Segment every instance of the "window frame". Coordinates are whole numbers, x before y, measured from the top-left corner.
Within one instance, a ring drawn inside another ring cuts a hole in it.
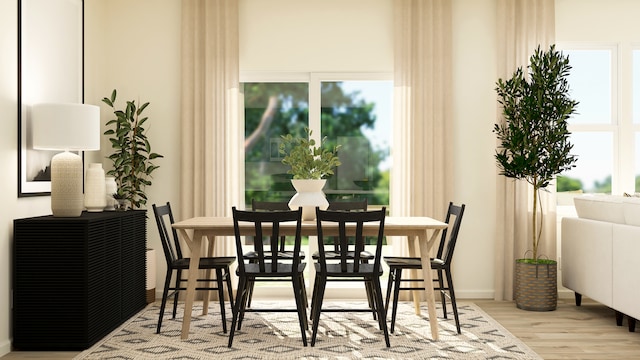
[[[610,123],[604,124],[580,124],[570,123],[568,128],[571,133],[584,133],[593,132],[611,134],[613,146],[612,151],[613,158],[611,180],[611,194],[620,194],[625,189],[633,189],[635,176],[634,161],[634,141],[633,136],[635,131],[640,130],[640,124],[634,130],[631,105],[625,106],[631,102],[622,100],[627,99],[632,95],[631,77],[625,78],[622,74],[630,74],[632,70],[630,66],[631,52],[625,53],[621,52],[620,44],[609,42],[561,42],[557,44],[558,48],[564,52],[572,50],[606,50],[610,52],[611,62],[610,76],[611,80],[611,106]],[[628,58],[626,66],[622,61],[625,57]],[[580,104],[576,110],[580,112]]]

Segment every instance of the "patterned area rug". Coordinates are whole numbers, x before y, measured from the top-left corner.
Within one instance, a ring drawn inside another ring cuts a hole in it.
[[[156,301],[91,348],[81,353],[74,359],[222,359],[352,359],[356,358],[377,359],[542,359],[538,355],[473,303],[459,302],[459,310],[462,334],[457,335],[452,313],[446,321],[438,304],[439,341],[432,341],[425,305],[420,316],[415,315],[412,302],[404,302],[399,304],[395,333],[390,335],[391,348],[386,348],[383,335],[370,313],[341,313],[331,312],[322,314],[315,346],[303,347],[296,313],[247,313],[240,331],[236,331],[232,348],[227,347],[228,335],[222,332],[217,304],[210,304],[210,313],[203,317],[201,304],[194,304],[189,340],[180,339],[182,306],[178,311],[177,319],[171,319],[170,309],[165,314],[161,335],[155,333],[159,305]],[[254,301],[254,307],[294,308],[294,303]],[[364,303],[327,303],[325,307],[347,305],[362,308]],[[311,325],[307,335],[310,343]],[[232,318],[228,315],[229,326]]]

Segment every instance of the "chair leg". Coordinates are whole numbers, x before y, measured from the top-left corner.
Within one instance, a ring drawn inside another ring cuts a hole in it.
[[[243,294],[241,298],[240,299],[240,312],[238,315],[238,330],[241,330],[241,328],[247,306],[248,298],[251,287],[255,282],[255,278],[247,278],[244,284]]]
[[[314,293],[314,297],[312,300],[313,308],[313,312],[312,333],[311,346],[313,347],[315,344],[321,311],[324,294],[326,286],[326,279],[320,276],[316,279],[316,290]]]
[[[246,279],[242,277],[239,280],[236,297],[236,300],[234,306],[232,322],[229,335],[228,347],[231,348],[232,346],[234,336],[238,319],[240,313],[240,309],[242,301],[245,291],[245,286]]]
[[[442,269],[438,269],[437,272],[438,276],[437,283],[438,281],[438,286],[437,290],[439,290],[441,298],[441,302],[442,306],[444,320],[448,318],[447,311],[445,291],[446,289],[444,285],[444,278]],[[433,280],[436,281],[436,279]]]
[[[388,279],[386,296],[385,307],[385,319],[388,313],[389,303],[391,297],[391,293],[393,288],[394,270],[395,269],[390,268]]]
[[[306,309],[304,305],[304,301],[302,297],[303,293],[301,286],[301,277],[293,277],[292,282],[297,311],[299,320],[299,324],[301,332],[302,342],[303,340],[303,346],[307,347],[307,342],[306,331],[308,327]]]
[[[254,282],[249,282],[248,285],[247,303],[247,307],[250,308],[251,306],[252,297],[254,288]]]
[[[379,322],[381,326],[384,333],[385,341],[387,347],[390,347],[389,333],[387,327],[386,320],[383,315],[384,309],[381,287],[380,283],[379,278],[372,279],[372,284],[374,294],[374,301],[376,302],[375,306],[378,312],[378,317],[380,320]]]
[[[167,269],[163,294],[161,302],[161,306],[159,316],[156,333],[159,334],[161,330],[161,327],[165,309],[171,280],[172,271],[171,269]]]
[[[308,301],[306,290],[306,286],[304,278],[304,274],[305,273],[301,272],[300,277],[302,296],[303,294],[303,302],[305,309],[309,306]]]
[[[312,292],[311,302],[310,313],[310,319],[313,320],[315,315],[314,316],[315,303],[317,295],[317,289],[319,281],[319,276],[317,273],[315,277],[314,286]]]
[[[233,309],[234,303],[234,299],[232,291],[232,286],[230,268],[226,266],[224,275],[225,277],[229,298],[229,302],[231,306],[232,311]]]
[[[172,318],[175,319],[177,310],[178,298],[179,294],[179,290],[182,279],[182,271],[183,270],[179,269],[177,271],[175,285],[174,301],[173,306]]]
[[[216,269],[216,278],[220,308],[222,323],[223,333],[227,333],[227,329],[224,298],[224,284],[222,271],[221,267]]]
[[[454,315],[454,319],[456,324],[457,333],[461,335],[461,330],[460,326],[458,313],[453,284],[452,278],[451,274],[450,269],[446,269],[445,272],[447,280],[447,285],[449,290],[451,303],[452,305]]]
[[[372,311],[372,315],[374,320],[377,320],[377,309],[375,309],[375,296],[373,292],[374,292],[372,284],[369,282],[365,282],[365,289],[369,307]]]
[[[391,322],[390,332],[394,334],[395,328],[395,324],[397,312],[401,282],[402,268],[396,268],[394,275],[394,283],[393,290],[394,288]]]

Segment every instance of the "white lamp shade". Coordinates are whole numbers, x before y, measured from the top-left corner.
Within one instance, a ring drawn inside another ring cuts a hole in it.
[[[85,104],[44,103],[33,105],[31,109],[32,148],[40,150],[70,150],[75,151],[100,149],[100,110],[98,106]]]

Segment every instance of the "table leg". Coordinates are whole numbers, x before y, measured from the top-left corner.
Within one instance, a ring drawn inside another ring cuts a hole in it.
[[[430,256],[429,251],[437,239],[440,231],[435,229],[431,237],[427,242],[427,236],[426,232],[420,236],[419,243],[420,245],[421,259],[425,289],[427,299],[428,313],[432,337],[435,341],[439,339],[437,318],[436,311],[435,297],[434,293],[432,272],[430,262]]]
[[[196,291],[195,289],[197,281],[202,238],[202,234],[196,231],[194,233],[193,239],[189,238],[188,233],[184,230],[180,228],[180,232],[191,250],[190,259],[190,265],[188,273],[188,279],[185,300],[185,304],[182,328],[181,337],[184,340],[188,339],[193,303]]]

